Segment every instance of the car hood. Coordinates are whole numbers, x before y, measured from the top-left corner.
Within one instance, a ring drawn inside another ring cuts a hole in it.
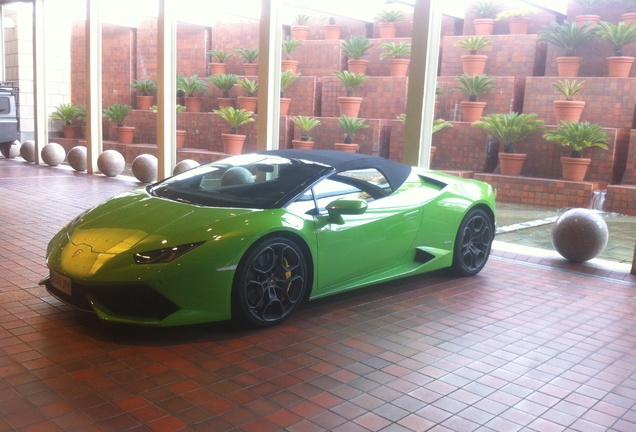
[[[95,253],[107,253],[116,254],[129,251],[137,245],[162,247],[209,239],[220,234],[221,227],[228,220],[243,214],[255,211],[248,209],[205,208],[149,196],[144,192],[135,191],[114,197],[92,209],[73,222],[68,230],[69,240],[77,246],[86,245]]]

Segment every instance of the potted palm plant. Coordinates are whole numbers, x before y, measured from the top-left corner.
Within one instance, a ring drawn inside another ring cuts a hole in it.
[[[497,21],[504,20],[508,20],[509,30],[509,34],[527,34],[530,26],[531,20],[528,16],[536,11],[529,9],[518,9],[516,10],[508,10],[497,14],[495,20]]]
[[[292,53],[301,45],[302,45],[302,41],[293,38],[289,36],[282,42],[282,48],[285,58],[281,60],[282,67],[282,71],[290,70],[295,73],[298,67],[299,61],[295,60],[291,58]]]
[[[341,35],[342,26],[336,24],[336,21],[334,17],[329,17],[328,24],[323,26],[324,40],[339,40]]]
[[[157,85],[156,82],[150,79],[137,79],[131,84],[131,88],[137,92],[136,97],[137,109],[144,110],[150,109],[153,103],[154,95],[157,89]]]
[[[335,143],[335,149],[338,150],[355,153],[359,150],[359,145],[353,142],[355,134],[360,130],[369,127],[369,126],[364,119],[355,118],[351,118],[345,115],[340,115],[337,119],[339,127],[344,131],[345,138],[343,143]]]
[[[577,50],[594,38],[593,33],[589,31],[591,25],[585,24],[579,27],[576,23],[569,23],[566,21],[562,23],[553,22],[543,27],[539,32],[539,40],[544,41],[564,50],[564,55],[556,58],[559,77],[577,77],[583,57],[577,56]]]
[[[484,74],[480,75],[473,75],[463,74],[455,78],[461,84],[452,90],[467,94],[469,98],[468,101],[464,101],[460,102],[462,113],[462,121],[469,122],[473,122],[480,119],[486,106],[485,102],[478,101],[477,97],[490,91],[495,83],[495,79]]]
[[[351,36],[342,41],[341,48],[343,52],[348,58],[348,70],[353,73],[360,74],[365,74],[368,64],[368,60],[361,58],[367,55],[372,46],[372,45],[366,37],[362,36]]]
[[[583,7],[583,14],[579,14],[575,16],[575,22],[580,26],[588,24],[592,27],[598,24],[601,18],[597,11],[598,6],[605,2],[605,0],[576,0],[574,1]]]
[[[397,33],[397,23],[404,20],[404,15],[402,11],[396,10],[382,10],[376,15],[375,19],[377,23],[378,30],[380,38],[395,38]]]
[[[543,121],[537,119],[535,114],[521,114],[514,112],[506,114],[492,114],[485,116],[479,121],[473,123],[473,126],[483,129],[504,147],[504,151],[499,153],[500,171],[502,175],[519,175],[527,154],[516,153],[515,145],[532,132],[543,130]]]
[[[218,115],[226,121],[230,127],[230,134],[224,133],[222,135],[222,139],[224,147],[224,152],[228,154],[241,154],[246,135],[239,134],[239,128],[244,125],[250,122],[253,122],[252,112],[243,109],[239,109],[229,106],[213,110],[214,114]]]
[[[243,63],[244,75],[247,76],[256,76],[258,73],[258,66],[255,61],[259,54],[259,48],[239,48],[235,50],[245,62]]]
[[[293,148],[300,149],[309,149],[313,148],[314,144],[313,139],[309,136],[309,132],[319,125],[320,125],[320,121],[314,117],[310,116],[304,116],[300,115],[292,118],[292,120],[299,129],[301,133],[299,140],[293,139],[292,144]]]
[[[222,92],[222,96],[217,99],[219,107],[228,106],[234,106],[235,98],[230,97],[230,91],[233,87],[237,85],[238,81],[238,76],[234,74],[226,74],[222,73],[220,74],[214,75],[207,77],[208,81],[215,86]]]
[[[309,35],[310,27],[307,25],[311,18],[310,16],[303,14],[297,14],[294,18],[295,24],[291,25],[290,28],[291,38],[302,41],[307,40]]]
[[[492,41],[490,37],[482,35],[478,36],[473,36],[461,39],[455,43],[455,46],[469,51],[469,54],[462,55],[461,58],[463,73],[470,75],[480,75],[484,73],[486,63],[488,59],[487,55],[478,54],[478,51],[484,48],[492,45]]]
[[[247,78],[243,78],[238,81],[238,85],[246,91],[246,96],[239,96],[237,99],[239,108],[256,113],[257,99],[256,95],[258,88],[258,82],[255,80],[251,80]]]
[[[367,81],[369,77],[363,74],[356,74],[349,71],[339,71],[333,74],[342,82],[346,89],[346,96],[342,96],[338,97],[338,101],[341,114],[353,118],[359,117],[358,116],[362,100],[362,98],[354,96],[354,88]]]
[[[627,24],[634,22],[636,22],[636,0],[622,0],[622,3],[625,7],[624,11],[621,15],[621,21]]]
[[[71,139],[77,138],[80,125],[74,125],[73,122],[82,118],[82,113],[80,107],[71,103],[62,103],[56,107],[55,111],[51,113],[50,118],[53,120],[59,120],[64,122],[63,128],[64,138]]]
[[[129,114],[132,112],[132,106],[119,103],[116,103],[109,106],[103,110],[103,116],[114,123],[115,123],[118,142],[124,144],[130,144],[133,142],[134,134],[136,128],[133,126],[125,126],[124,123]]]
[[[474,18],[473,21],[476,35],[491,35],[494,30],[495,21],[497,16],[502,10],[502,6],[498,1],[492,0],[478,0],[471,4],[470,10]]]
[[[189,77],[185,77],[181,76],[177,78],[177,90],[183,92],[184,96],[184,104],[188,112],[200,112],[203,99],[200,93],[206,89],[207,87],[206,83],[195,74]]]
[[[598,125],[587,122],[569,121],[562,121],[554,130],[544,133],[543,138],[561,145],[566,149],[570,151],[570,155],[561,157],[562,169],[564,179],[570,181],[583,181],[592,159],[582,157],[583,150],[592,147],[597,147],[608,150],[609,138],[607,132]]]
[[[225,50],[209,50],[208,53],[209,56],[216,61],[210,63],[210,73],[213,75],[226,73],[227,67],[226,61],[233,56],[233,53]]]
[[[289,107],[291,100],[291,98],[285,97],[285,92],[291,84],[295,82],[297,78],[302,74],[298,73],[295,73],[289,70],[287,70],[281,73],[280,90],[280,115],[285,117],[288,113]]]
[[[379,48],[385,51],[378,57],[382,60],[388,59],[390,72],[390,76],[406,76],[410,60],[409,58],[411,54],[411,43],[405,42],[384,42],[386,43],[381,43]]]
[[[579,121],[583,109],[585,105],[585,101],[574,100],[574,96],[580,92],[585,81],[578,81],[574,79],[571,81],[566,79],[556,81],[552,84],[556,92],[562,95],[564,99],[553,101],[556,124],[560,124],[562,120],[571,121]]]
[[[628,77],[630,73],[632,65],[634,61],[634,57],[630,56],[625,56],[623,50],[625,45],[631,44],[636,41],[636,23],[626,24],[622,22],[615,24],[608,22],[600,22],[595,28],[593,33],[599,38],[612,45],[614,52],[614,56],[607,57],[608,65],[608,77]]]

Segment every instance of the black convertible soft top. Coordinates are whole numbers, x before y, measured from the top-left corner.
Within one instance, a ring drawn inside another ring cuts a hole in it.
[[[411,173],[411,167],[407,165],[387,159],[375,156],[357,153],[351,153],[334,150],[310,150],[283,149],[258,152],[260,154],[268,154],[290,159],[303,160],[321,164],[333,167],[338,172],[357,169],[374,168],[381,172],[387,180],[392,190],[396,190],[401,186]]]

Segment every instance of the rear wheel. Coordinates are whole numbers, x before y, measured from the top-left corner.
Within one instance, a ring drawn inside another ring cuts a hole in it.
[[[465,217],[461,224],[456,237],[454,251],[452,270],[453,273],[459,276],[473,276],[480,272],[486,263],[490,254],[492,242],[494,238],[494,223],[491,217],[484,211],[480,209],[472,209]]]
[[[280,237],[264,240],[251,248],[241,261],[235,277],[233,292],[234,316],[250,326],[265,327],[275,325],[285,320],[299,305],[305,296],[308,284],[308,275],[306,259],[300,248],[293,241]]]

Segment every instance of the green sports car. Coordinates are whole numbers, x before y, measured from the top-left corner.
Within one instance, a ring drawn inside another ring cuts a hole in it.
[[[50,272],[41,282],[53,296],[77,308],[96,313],[102,320],[152,326],[167,326],[235,319],[256,327],[272,326],[286,319],[306,299],[313,299],[377,283],[449,267],[458,276],[475,276],[487,263],[495,230],[494,192],[488,184],[421,169],[374,156],[323,150],[276,150],[235,156],[189,170],[164,180],[117,196],[77,216],[48,243],[46,262]]]

